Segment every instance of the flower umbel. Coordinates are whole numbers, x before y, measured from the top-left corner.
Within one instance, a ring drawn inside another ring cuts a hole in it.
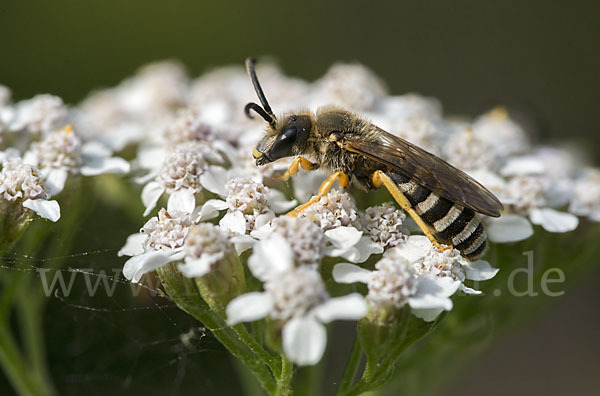
[[[284,352],[289,359],[300,365],[315,364],[320,360],[324,352],[326,343],[326,333],[323,324],[336,319],[360,319],[366,312],[366,305],[360,295],[356,294],[333,298],[329,297],[320,274],[310,266],[295,266],[292,249],[288,242],[280,235],[274,234],[268,239],[260,242],[255,249],[257,255],[261,255],[250,268],[254,275],[264,282],[265,291],[248,293],[235,298],[227,307],[227,316],[230,323],[256,320],[267,316],[278,322],[282,332],[282,344]],[[270,255],[266,256],[265,251],[270,251]]]
[[[367,208],[362,218],[362,228],[366,235],[370,236],[372,240],[379,243],[384,247],[394,247],[406,240],[409,233],[403,223],[406,217],[404,213],[396,208],[390,201],[381,205]]]
[[[152,218],[141,228],[140,233],[148,236],[145,242],[146,249],[160,250],[182,248],[184,240],[189,230],[191,224],[191,220],[188,214],[180,212],[175,212],[169,213],[166,209],[162,208],[159,212],[157,217]]]
[[[128,213],[136,210],[131,194],[135,187],[125,178],[99,174],[128,174],[131,164],[113,153],[130,158],[135,183],[142,186],[141,199],[148,220],[139,220],[140,232],[130,235],[118,256],[128,256],[122,274],[134,283],[155,269],[164,289],[178,306],[198,319],[249,368],[268,392],[285,394],[292,388],[293,365],[312,365],[320,361],[327,347],[327,323],[337,319],[357,321],[357,340],[338,394],[360,394],[385,382],[402,351],[422,335],[444,323],[446,312],[470,325],[477,322],[462,310],[492,296],[476,283],[494,278],[498,270],[485,260],[469,261],[451,246],[441,250],[417,229],[384,189],[354,190],[333,189],[311,206],[287,216],[282,215],[314,196],[332,169],[323,163],[313,172],[302,168],[286,183],[280,179],[296,158],[292,156],[258,167],[250,149],[264,132],[264,125],[245,117],[244,106],[256,96],[242,67],[220,68],[192,80],[178,62],[167,61],[149,65],[114,87],[96,91],[80,103],[67,106],[57,96],[41,95],[15,103],[6,87],[0,87],[0,208],[2,212],[0,249],[14,246],[25,230],[52,226],[34,215],[55,221],[61,216],[57,200],[69,200],[91,187],[100,201]],[[384,83],[364,65],[337,64],[314,83],[291,77],[274,64],[257,67],[267,95],[277,111],[305,109],[321,116],[320,105],[331,105],[358,112],[383,129],[421,147],[461,169],[492,191],[505,206],[499,219],[477,214],[490,241],[490,260],[499,260],[512,246],[501,247],[497,244],[574,230],[582,222],[600,221],[600,178],[598,169],[579,169],[581,156],[566,149],[539,145],[506,109],[499,107],[477,117],[447,117],[439,100],[414,94],[389,95]],[[351,182],[370,177],[339,163]],[[310,162],[320,162],[308,149],[303,153]],[[457,206],[465,203],[434,190]],[[467,227],[453,220],[453,227]],[[360,361],[367,354],[366,366]]]
[[[299,217],[309,219],[319,226],[324,230],[327,230],[342,226],[353,226],[360,228],[358,212],[352,199],[348,193],[339,191],[334,189],[316,203],[300,213]]]
[[[285,216],[281,216],[274,219],[265,227],[254,232],[251,234],[260,237],[268,237],[272,233],[282,236],[290,245],[294,254],[293,261],[299,265],[308,265],[312,264],[317,265],[325,254],[326,242],[326,237],[322,230],[313,223],[303,218]]]
[[[226,234],[219,228],[209,223],[202,223],[191,227],[187,235],[184,244],[185,264],[181,265],[180,269],[185,276],[192,277],[202,276],[216,269],[218,264],[233,247],[228,239]]]
[[[123,275],[133,282],[138,282],[144,274],[152,271],[171,262],[181,260],[184,256],[183,245],[191,224],[191,218],[188,213],[180,212],[169,212],[162,207],[157,217],[150,218],[142,228],[139,234],[135,234],[129,237],[126,245],[120,250],[119,255],[133,256],[124,264]]]
[[[0,200],[2,209],[2,213],[6,216],[13,217],[15,222],[21,217],[25,208],[37,213],[40,216],[55,222],[60,218],[60,207],[56,200],[48,201],[50,195],[46,190],[39,175],[39,171],[30,165],[26,164],[19,158],[13,158],[3,163],[0,173]],[[6,224],[13,224],[13,221],[9,221],[5,220]]]

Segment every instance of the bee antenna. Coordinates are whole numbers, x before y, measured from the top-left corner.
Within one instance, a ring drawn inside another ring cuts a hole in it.
[[[244,109],[246,116],[247,116],[252,119],[254,118],[250,112],[252,110],[256,112],[258,114],[274,128],[275,128],[275,120],[272,115],[269,114],[259,105],[255,103],[251,102],[246,105]]]
[[[245,63],[247,71],[250,77],[255,90],[258,97],[263,107],[263,111],[270,116],[273,121],[277,119],[276,118],[269,104],[258,80],[254,66],[256,62],[256,58],[247,58]],[[256,108],[251,107],[256,111],[262,116],[266,119]],[[245,107],[248,108],[248,106]]]

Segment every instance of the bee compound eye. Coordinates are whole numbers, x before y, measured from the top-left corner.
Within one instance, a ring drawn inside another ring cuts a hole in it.
[[[297,127],[291,127],[286,130],[278,135],[274,143],[270,152],[270,156],[273,160],[287,156],[294,143],[296,139],[297,133]]]

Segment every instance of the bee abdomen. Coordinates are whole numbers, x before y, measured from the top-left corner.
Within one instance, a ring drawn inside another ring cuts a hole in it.
[[[452,246],[461,252],[464,257],[470,260],[475,260],[485,252],[487,236],[479,219],[474,211],[443,198],[404,176],[394,175],[393,179],[406,197],[414,210],[431,228],[434,234],[441,242]]]

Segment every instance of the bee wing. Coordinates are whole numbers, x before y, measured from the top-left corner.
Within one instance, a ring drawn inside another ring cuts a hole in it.
[[[482,214],[498,218],[503,207],[500,201],[482,185],[467,174],[434,155],[414,145],[379,128],[375,127],[365,135],[344,134],[341,140],[342,146],[350,151],[354,151],[386,166],[392,170],[409,177],[438,195]]]

